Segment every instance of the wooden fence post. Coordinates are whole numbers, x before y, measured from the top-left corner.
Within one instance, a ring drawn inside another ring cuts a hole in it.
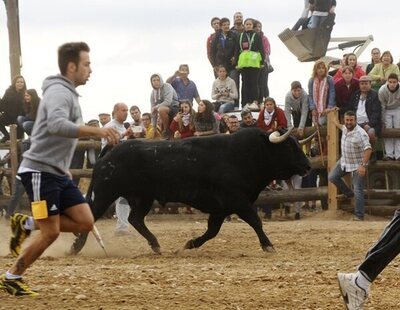
[[[18,166],[18,150],[17,129],[17,125],[15,124],[11,124],[10,127],[10,152],[11,158],[10,156],[11,164],[11,179],[10,194],[14,193],[15,189],[15,182]]]
[[[328,174],[335,165],[338,159],[338,153],[339,149],[338,138],[339,137],[338,130],[334,124],[333,120],[338,118],[338,113],[339,112],[336,111],[328,113],[327,130],[327,151],[328,157],[327,164],[327,168]],[[337,211],[338,207],[337,194],[337,190],[336,186],[332,183],[328,181],[328,201],[329,209],[332,210]]]

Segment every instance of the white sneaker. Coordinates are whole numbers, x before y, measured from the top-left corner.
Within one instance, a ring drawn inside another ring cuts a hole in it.
[[[369,294],[363,289],[358,286],[355,281],[356,279],[356,273],[338,273],[337,277],[338,279],[340,290],[347,310],[360,310],[364,309],[364,304]]]
[[[254,102],[250,104],[249,103],[248,108],[252,111],[260,111],[260,109],[259,105],[255,102]]]

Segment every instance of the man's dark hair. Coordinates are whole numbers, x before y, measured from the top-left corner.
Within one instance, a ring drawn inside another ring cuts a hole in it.
[[[142,115],[142,119],[144,117],[148,117],[151,122],[152,118],[151,114],[146,112],[147,113],[143,113]]]
[[[214,17],[211,19],[211,23],[210,21],[211,25],[212,25],[215,20],[220,20],[220,18],[218,17]]]
[[[88,45],[84,42],[69,42],[71,43],[66,43],[60,46],[58,50],[58,64],[60,71],[61,75],[65,75],[67,71],[67,67],[70,62],[72,62],[78,67],[80,59],[80,53],[81,51],[90,52],[90,49]]]
[[[134,105],[133,105],[129,108],[131,109],[129,110],[131,114],[134,110],[138,110],[139,112],[140,113],[141,113],[140,108],[138,106]]]
[[[252,117],[252,114],[250,110],[242,110],[241,115],[242,120],[245,116],[246,116],[250,114]]]
[[[223,17],[222,19],[221,17],[220,24],[221,25],[226,22],[230,23],[230,22],[229,18],[225,17]]]
[[[351,110],[349,110],[345,112],[344,116],[354,117],[357,118],[357,117],[355,112]]]
[[[230,114],[229,119],[236,119],[237,120],[238,119],[236,115],[231,115]]]
[[[389,73],[388,80],[391,79],[397,79],[395,80],[399,81],[399,78],[397,74],[395,73],[391,73],[390,75]]]

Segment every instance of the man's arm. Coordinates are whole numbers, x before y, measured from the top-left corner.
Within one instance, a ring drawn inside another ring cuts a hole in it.
[[[119,143],[120,137],[120,133],[119,135],[118,131],[113,128],[102,127],[102,128],[87,126],[83,125],[85,126],[79,126],[78,129],[78,137],[82,137],[93,136],[103,138],[107,140],[109,144],[115,144]]]
[[[360,166],[357,171],[360,176],[365,176],[366,174],[366,168],[370,159],[372,151],[371,147],[365,150],[364,151],[363,158],[363,162]]]

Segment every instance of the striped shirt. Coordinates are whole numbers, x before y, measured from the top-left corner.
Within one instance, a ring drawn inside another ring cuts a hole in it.
[[[368,149],[371,149],[371,145],[369,141],[369,137],[365,130],[358,125],[351,131],[348,130],[345,125],[343,125],[341,142],[341,146],[342,156],[340,160],[341,167],[343,171],[350,172],[357,170],[362,163],[363,163],[364,151]]]

